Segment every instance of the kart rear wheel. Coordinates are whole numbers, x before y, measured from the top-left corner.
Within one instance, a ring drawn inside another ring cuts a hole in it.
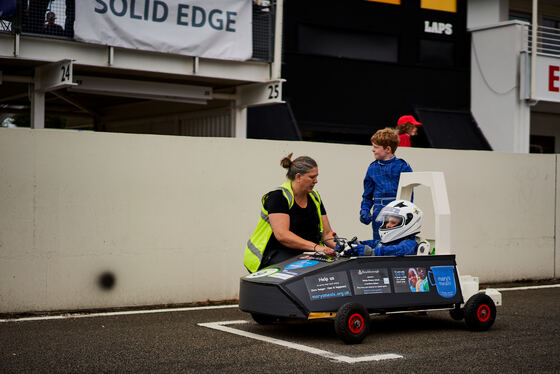
[[[483,293],[477,293],[470,298],[465,305],[464,311],[465,315],[465,321],[469,329],[473,331],[484,331],[489,329],[494,323],[496,316],[496,306],[492,299],[487,295]]]
[[[334,325],[337,336],[347,344],[357,344],[361,343],[368,333],[369,323],[369,315],[366,309],[361,304],[355,303],[347,303],[342,305],[337,312]]]
[[[276,317],[269,315],[257,313],[251,313],[251,315],[254,321],[261,325],[270,325],[274,323],[277,319]]]

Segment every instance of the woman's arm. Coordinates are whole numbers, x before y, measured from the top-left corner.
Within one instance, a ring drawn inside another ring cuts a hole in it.
[[[336,244],[333,237],[333,233],[334,233],[330,225],[330,223],[326,214],[321,217],[323,224],[323,241],[325,244],[327,246],[334,249],[336,245]]]
[[[270,224],[276,239],[283,245],[289,248],[297,249],[305,251],[310,251],[321,252],[331,256],[336,254],[332,249],[304,239],[295,234],[289,230],[290,218],[288,214],[280,213],[271,213],[269,216]],[[328,227],[332,238],[332,231],[329,223]],[[328,229],[324,226],[325,231]],[[322,224],[326,224],[324,220]]]

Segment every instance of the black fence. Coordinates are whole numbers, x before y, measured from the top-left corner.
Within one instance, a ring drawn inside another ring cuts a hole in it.
[[[4,0],[0,2],[0,32],[28,34],[61,37],[72,39],[75,34],[73,30],[75,17],[75,0]]]
[[[58,38],[69,39],[74,39],[75,6],[77,0],[0,0],[0,32],[36,35]],[[253,51],[252,60],[269,62],[273,61],[274,51],[275,21],[276,0],[253,0]]]
[[[253,60],[265,61],[269,62],[273,61],[274,51],[275,23],[275,19],[276,1],[260,0],[253,0],[253,16],[252,14],[253,27],[252,31],[253,37]]]

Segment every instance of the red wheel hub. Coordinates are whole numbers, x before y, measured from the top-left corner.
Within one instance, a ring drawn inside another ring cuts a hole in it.
[[[349,328],[352,333],[357,334],[361,332],[364,328],[364,318],[358,313],[354,313],[356,314],[352,314],[348,320],[348,324]]]
[[[477,310],[477,317],[480,322],[486,322],[490,319],[491,313],[490,309],[487,304],[483,304],[479,306]]]

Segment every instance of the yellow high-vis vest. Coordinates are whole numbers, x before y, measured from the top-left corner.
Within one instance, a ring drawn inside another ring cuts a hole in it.
[[[273,232],[270,224],[268,212],[263,205],[268,197],[268,193],[262,197],[262,208],[258,224],[256,228],[247,243],[244,254],[244,266],[252,273],[257,271],[262,261],[263,254]],[[285,198],[287,199],[290,210],[294,203],[294,196],[290,180],[279,186],[277,190],[281,190]],[[313,191],[309,194],[316,206],[319,220],[319,230],[322,239],[323,229],[323,224],[321,216],[321,211],[320,207],[321,203],[321,199],[317,191]]]

